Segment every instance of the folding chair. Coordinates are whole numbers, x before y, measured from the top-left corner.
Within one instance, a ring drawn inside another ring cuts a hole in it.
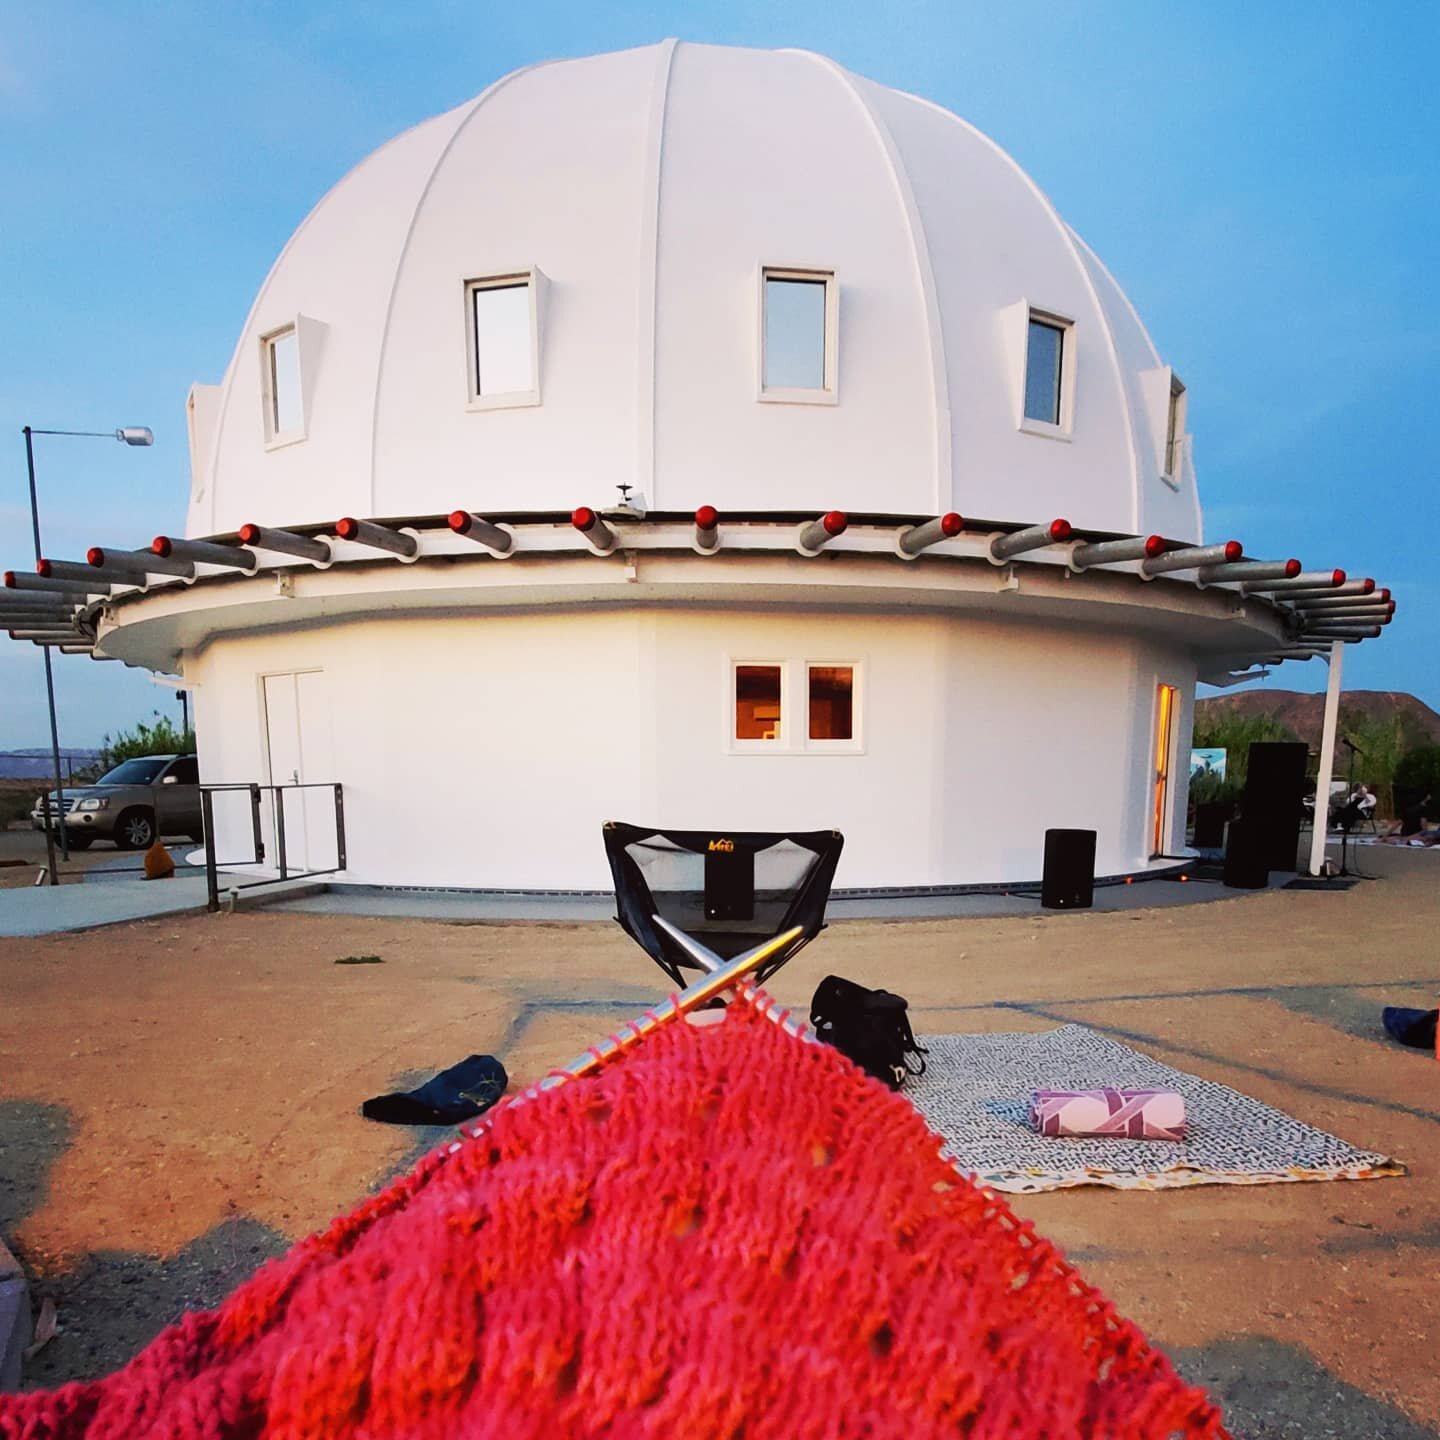
[[[688,985],[684,971],[707,971],[792,930],[795,934],[754,968],[755,982],[762,983],[823,930],[826,904],[844,839],[835,831],[777,833],[665,830],[611,821],[603,827],[604,842],[615,885],[618,923],[678,986]]]

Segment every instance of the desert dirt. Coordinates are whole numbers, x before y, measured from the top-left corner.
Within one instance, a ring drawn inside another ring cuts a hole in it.
[[[376,1126],[357,1113],[364,1097],[415,1082],[475,1051],[500,1055],[517,1085],[539,1077],[667,992],[668,981],[614,925],[466,924],[258,912],[170,918],[39,940],[0,940],[0,1229],[30,1274],[35,1292],[57,1300],[61,1332],[30,1364],[26,1383],[43,1386],[116,1368],[185,1308],[212,1305],[264,1260],[349,1207],[447,1134]],[[1360,865],[1381,877],[1340,894],[1278,891],[1180,908],[997,919],[836,923],[768,986],[780,999],[804,1007],[820,977],[831,971],[908,996],[917,1032],[1031,1030],[1077,1021],[1406,1163],[1406,1178],[1134,1193],[1085,1188],[1013,1201],[1228,1411],[1237,1436],[1436,1437],[1440,1419],[1440,1063],[1386,1040],[1378,1018],[1383,1004],[1434,1005],[1440,992],[1440,855],[1367,848]],[[336,965],[353,955],[379,955],[380,964]]]

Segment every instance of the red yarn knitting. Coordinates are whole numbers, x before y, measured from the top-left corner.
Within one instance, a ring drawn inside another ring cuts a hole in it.
[[[112,1377],[0,1400],[0,1435],[9,1440],[147,1440],[151,1437],[269,1440],[609,1437],[613,1440],[838,1440],[842,1437],[1090,1437],[1121,1440],[1224,1436],[1218,1411],[997,1197],[956,1176],[916,1112],[827,1046],[801,1043],[740,1004],[718,1025],[669,1024],[593,1077],[570,1081],[527,1104],[502,1106],[479,1137],[428,1157],[406,1177],[260,1271],[215,1312],[186,1316]]]

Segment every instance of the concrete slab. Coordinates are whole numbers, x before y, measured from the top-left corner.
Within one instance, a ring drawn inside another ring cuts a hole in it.
[[[460,923],[544,922],[579,923],[613,920],[616,903],[609,894],[552,895],[477,891],[408,890],[340,884],[298,898],[270,900],[268,908],[300,913],[422,919]],[[863,895],[834,895],[826,908],[830,920],[971,918],[1068,913],[1041,910],[1037,890],[1009,893]],[[1166,907],[1235,898],[1256,892],[1230,889],[1215,881],[1155,879],[1137,883],[1101,886],[1094,891],[1094,910],[1107,912]],[[1269,888],[1277,888],[1293,878],[1292,873],[1275,873]]]
[[[173,878],[167,880],[115,879],[99,885],[69,884],[0,890],[0,937],[31,937],[78,930],[202,908],[208,903],[204,878]]]

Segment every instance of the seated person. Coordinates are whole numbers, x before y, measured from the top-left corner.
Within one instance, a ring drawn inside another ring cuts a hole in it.
[[[1404,844],[1427,833],[1427,815],[1433,808],[1433,799],[1428,791],[1418,800],[1405,809],[1401,819],[1393,823],[1381,838],[1384,843]],[[1425,843],[1435,844],[1433,840]]]

